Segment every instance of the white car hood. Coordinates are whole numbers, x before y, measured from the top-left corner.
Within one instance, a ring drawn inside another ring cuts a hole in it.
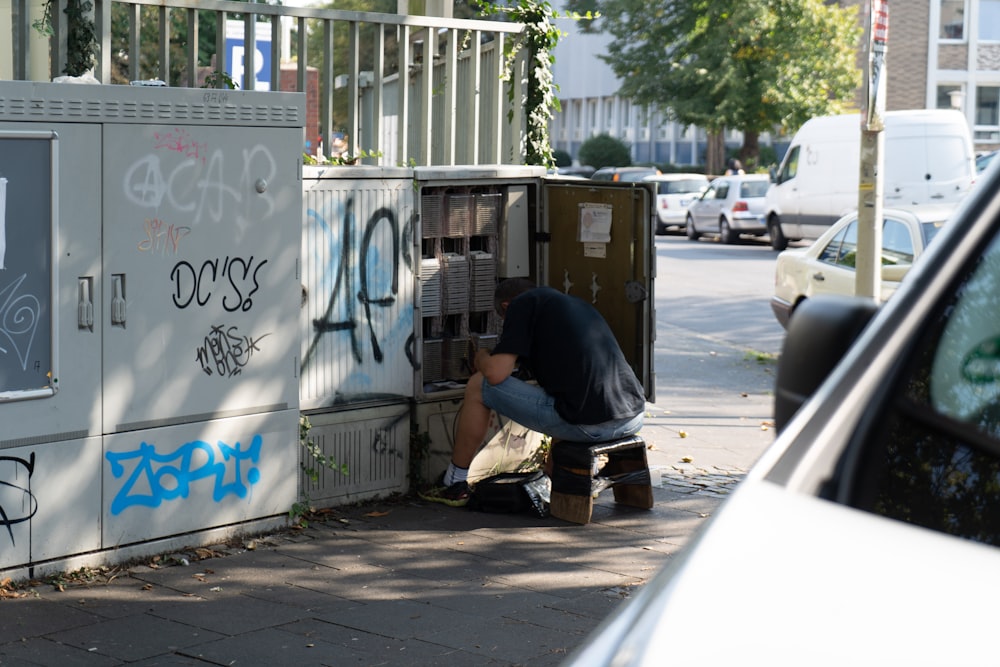
[[[798,667],[805,665],[948,665],[997,663],[995,607],[1000,597],[1000,549],[953,538],[807,496],[793,494],[766,481],[748,480],[737,490],[713,520],[672,566],[649,583],[570,664],[574,665],[722,665],[743,664]]]

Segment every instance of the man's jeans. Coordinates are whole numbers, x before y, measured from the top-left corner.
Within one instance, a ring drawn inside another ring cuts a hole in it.
[[[548,395],[541,387],[511,377],[496,385],[490,385],[484,377],[482,387],[483,403],[497,413],[533,430],[560,440],[579,442],[598,442],[611,440],[637,433],[643,424],[643,411],[634,417],[609,421],[598,424],[571,424],[564,420],[555,409],[553,396]]]

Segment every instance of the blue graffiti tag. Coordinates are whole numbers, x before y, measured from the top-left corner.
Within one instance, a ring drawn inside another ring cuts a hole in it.
[[[110,509],[114,516],[133,506],[158,507],[162,502],[188,497],[192,483],[205,478],[214,478],[213,501],[218,502],[230,494],[246,499],[251,487],[260,481],[260,471],[255,467],[246,468],[244,480],[243,461],[258,463],[263,440],[258,434],[253,437],[250,447],[244,450],[238,441],[233,447],[220,441],[217,449],[207,442],[198,440],[186,443],[168,454],[157,453],[155,446],[143,441],[135,451],[106,453],[114,478],[121,478],[126,472],[124,462],[135,461],[135,466],[112,502]],[[233,462],[233,481],[225,483],[229,461]],[[204,462],[195,462],[195,456],[203,457]]]

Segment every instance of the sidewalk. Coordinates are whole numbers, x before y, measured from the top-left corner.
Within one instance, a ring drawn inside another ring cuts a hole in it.
[[[770,422],[773,367],[745,357],[744,351],[678,331],[669,349],[657,347],[658,395],[643,430],[653,474],[655,506],[649,511],[615,506],[610,491],[600,495],[591,525],[579,526],[527,514],[499,515],[454,509],[410,498],[331,510],[305,528],[225,545],[170,554],[141,566],[90,573],[87,582],[42,583],[20,598],[0,600],[0,665],[366,665],[445,666],[558,665],[600,621],[675,554],[717,506],[773,438]]]

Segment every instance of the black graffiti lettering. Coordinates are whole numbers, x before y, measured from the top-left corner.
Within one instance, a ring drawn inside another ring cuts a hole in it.
[[[212,267],[211,282],[215,282],[217,275],[218,259],[214,260],[209,260],[203,263],[198,275],[198,279],[195,287],[195,291],[197,295],[197,302],[199,306],[205,306],[212,295],[211,290],[203,299],[201,292],[206,281],[204,275],[206,267]]]
[[[254,353],[260,351],[259,342],[271,334],[265,334],[256,338],[241,335],[235,326],[213,325],[209,334],[205,337],[202,345],[196,349],[196,359],[199,363],[203,372],[210,376],[231,377],[242,374],[243,368],[248,364]]]
[[[414,262],[410,249],[416,217],[414,212],[400,230],[400,221],[395,211],[387,207],[379,208],[367,219],[359,248],[355,248],[355,205],[352,197],[345,202],[343,217],[340,221],[340,253],[335,271],[334,283],[323,317],[313,320],[314,336],[303,359],[302,369],[307,367],[324,335],[337,332],[349,332],[353,358],[359,363],[363,362],[358,328],[364,324],[358,321],[355,300],[362,305],[364,318],[367,324],[373,359],[378,363],[383,363],[385,355],[377,335],[372,313],[373,306],[387,308],[396,303],[399,287],[400,257],[411,270]],[[391,272],[391,280],[383,287],[384,293],[373,294],[373,286],[381,283],[371,278]],[[389,240],[392,253],[379,254],[377,246],[373,247],[377,238]],[[407,350],[407,359],[415,367],[414,355]],[[370,265],[370,257],[378,257],[378,265]],[[352,260],[357,256],[357,275],[353,269]],[[318,215],[320,225],[324,222]],[[336,319],[333,313],[340,313]]]
[[[12,545],[16,546],[13,530],[13,526],[30,520],[37,512],[37,502],[30,489],[30,480],[34,472],[35,462],[35,454],[31,453],[27,460],[17,457],[0,456],[0,470],[6,473],[9,468],[2,463],[7,462],[13,464],[13,472],[12,479],[0,478],[0,489],[5,490],[2,495],[4,500],[12,498],[18,501],[16,506],[0,504],[0,525],[6,529]],[[21,467],[27,475],[22,487],[21,474]]]
[[[171,272],[170,277],[175,287],[175,292],[173,296],[173,301],[175,306],[181,309],[186,308],[191,302],[194,296],[194,287],[197,283],[194,269],[187,261],[181,261],[174,266]],[[191,287],[187,288],[183,282],[182,270],[186,268],[190,275]],[[185,293],[189,294],[186,299],[182,298]]]
[[[226,256],[221,262],[218,258],[205,260],[197,270],[187,261],[179,261],[172,269],[170,278],[174,285],[173,301],[175,306],[185,310],[193,301],[200,307],[206,306],[213,298],[213,286],[221,282],[226,290],[226,283],[233,293],[226,293],[222,298],[222,307],[228,312],[242,311],[247,313],[253,306],[253,296],[260,288],[258,275],[263,266],[268,263],[267,259],[255,263],[255,259],[251,255],[248,259]]]
[[[350,331],[351,335],[352,353],[356,361],[360,363],[362,359],[360,347],[355,335],[356,324],[354,320],[354,307],[352,298],[344,301],[346,308],[345,320],[337,321],[331,320],[331,316],[338,301],[338,296],[342,290],[349,290],[350,272],[350,259],[353,248],[353,237],[352,232],[354,216],[354,203],[353,198],[349,198],[346,203],[344,216],[342,224],[342,237],[341,254],[333,289],[328,300],[327,308],[322,319],[313,320],[313,326],[316,333],[308,351],[303,360],[304,367],[311,358],[319,341],[325,333],[336,331]]]
[[[374,359],[380,364],[383,360],[383,354],[377,339],[371,317],[371,303],[384,307],[395,303],[395,296],[398,292],[399,254],[399,231],[397,218],[393,212],[386,208],[381,208],[374,213],[367,223],[361,250],[360,276],[361,288],[358,294],[358,299],[364,305],[366,319],[368,323]],[[389,225],[393,247],[391,294],[377,299],[372,299],[369,290],[368,258],[372,237],[376,228],[384,220]]]
[[[253,265],[253,256],[247,262],[241,258],[233,258],[223,270],[228,276],[228,280],[236,296],[235,305],[230,299],[230,295],[226,295],[223,299],[223,307],[228,312],[239,310],[246,312],[252,308],[253,303],[252,296],[259,290],[259,283],[257,279],[257,274],[267,261],[266,259],[255,267],[251,276],[250,270]],[[241,285],[248,281],[252,281],[252,288],[244,298],[241,291]],[[242,275],[236,273],[241,269]],[[241,268],[236,269],[237,265]]]

